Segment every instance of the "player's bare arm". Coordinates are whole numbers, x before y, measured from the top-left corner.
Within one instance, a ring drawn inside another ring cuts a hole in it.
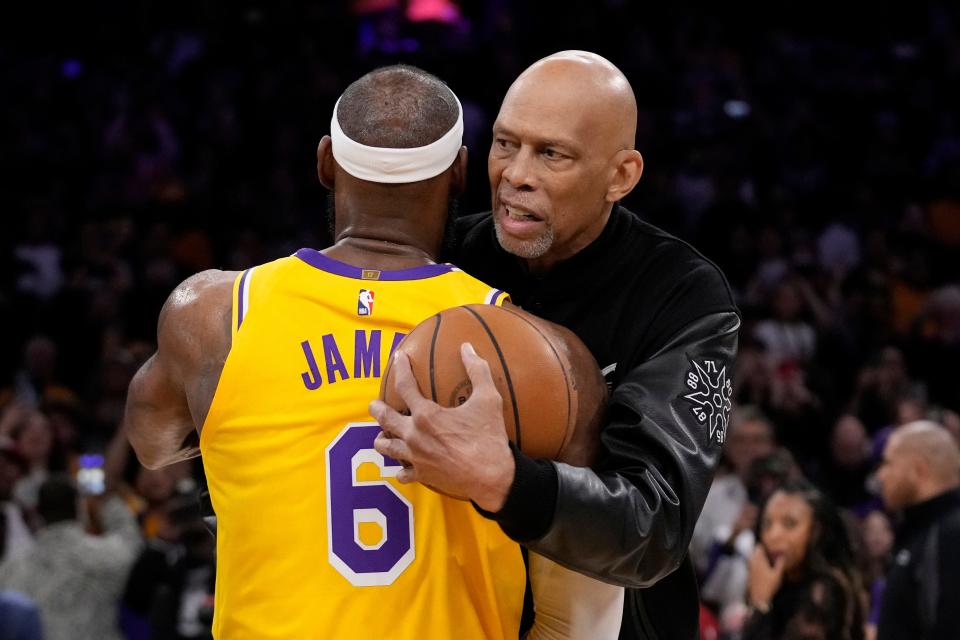
[[[131,382],[124,416],[127,434],[141,464],[148,468],[154,469],[199,455],[199,434],[208,411],[231,343],[232,286],[238,272],[210,270],[192,276],[179,285],[170,295],[162,308],[158,322],[158,351],[144,363]]]

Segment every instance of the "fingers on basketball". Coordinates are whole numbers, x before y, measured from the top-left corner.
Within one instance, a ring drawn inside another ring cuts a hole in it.
[[[594,431],[572,438],[581,429],[595,429],[604,408],[606,390],[596,364],[589,352],[571,332],[550,330],[551,325],[520,310],[489,305],[468,305],[448,309],[422,322],[409,333],[397,349],[408,355],[419,397],[428,399],[444,407],[457,407],[471,399],[481,405],[499,400],[490,410],[501,412],[507,436],[527,454],[536,457],[559,459],[566,443],[598,437]],[[408,387],[402,395],[391,384],[398,359],[391,359],[381,384],[381,397],[398,411],[407,407],[406,397],[416,400]],[[478,355],[475,359],[463,343],[469,343]],[[429,403],[414,410],[415,418]]]

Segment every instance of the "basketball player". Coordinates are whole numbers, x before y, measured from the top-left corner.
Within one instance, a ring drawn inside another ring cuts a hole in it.
[[[567,51],[542,59],[523,72],[507,92],[494,126],[488,161],[493,211],[459,220],[460,249],[456,261],[469,272],[511,292],[515,304],[574,331],[593,352],[612,390],[600,461],[591,470],[527,457],[512,446],[507,452],[501,416],[496,412],[481,413],[473,406],[441,410],[423,397],[409,400],[413,416],[403,416],[376,401],[370,411],[385,428],[375,445],[379,452],[412,465],[400,478],[463,491],[513,538],[534,551],[580,573],[626,588],[619,637],[695,639],[698,625],[698,594],[687,548],[717,463],[729,416],[732,368],[740,322],[727,282],[717,268],[687,244],[646,223],[617,203],[638,183],[644,163],[634,146],[638,105],[628,81],[612,63],[590,52]],[[470,447],[447,447],[441,457],[431,444],[437,434]],[[592,638],[588,620],[580,620],[570,637]],[[409,386],[409,368],[397,365],[396,385]],[[573,617],[577,616],[578,594],[574,591],[558,595],[567,599]],[[487,383],[479,383],[473,392],[490,393]]]
[[[437,78],[411,67],[387,67],[364,76],[344,91],[317,154],[321,182],[335,193],[335,246],[322,252],[310,249],[240,272],[207,271],[188,279],[171,294],[158,319],[158,350],[131,382],[126,417],[129,437],[143,465],[153,468],[201,454],[218,523],[214,637],[224,639],[402,638],[406,639],[517,639],[526,579],[520,548],[468,503],[447,498],[416,484],[401,486],[393,479],[402,465],[373,451],[373,442],[380,429],[368,416],[367,401],[378,392],[379,378],[400,338],[421,320],[446,307],[469,303],[499,303],[505,296],[449,265],[435,263],[444,233],[449,198],[463,189],[466,163],[461,107],[453,93]],[[476,380],[490,381],[485,364],[475,356],[467,364]]]

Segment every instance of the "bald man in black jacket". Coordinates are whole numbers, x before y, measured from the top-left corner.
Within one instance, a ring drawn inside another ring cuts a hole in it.
[[[915,422],[898,428],[886,443],[881,466],[877,472],[885,504],[891,510],[902,510],[903,517],[896,534],[894,560],[887,577],[878,626],[878,640],[954,640],[960,636],[960,449],[950,434],[939,425],[929,422]]]
[[[575,50],[544,58],[526,70],[509,89],[495,124],[488,162],[494,210],[458,220],[459,250],[454,261],[466,271],[510,293],[515,304],[574,331],[592,351],[612,389],[606,424],[601,432],[602,454],[594,468],[578,468],[556,461],[531,459],[502,438],[487,450],[451,445],[441,458],[423,436],[476,442],[470,433],[503,434],[502,416],[477,414],[460,409],[422,411],[404,417],[375,401],[370,410],[385,429],[375,445],[380,452],[413,465],[404,480],[419,480],[439,489],[468,494],[486,516],[496,519],[506,533],[532,551],[578,573],[626,588],[619,638],[694,640],[698,635],[699,600],[687,548],[713,476],[729,418],[732,372],[740,320],[728,285],[719,270],[689,245],[646,223],[618,204],[638,182],[644,162],[634,147],[637,107],[633,92],[623,74],[604,58]],[[396,437],[415,422],[417,437]]]

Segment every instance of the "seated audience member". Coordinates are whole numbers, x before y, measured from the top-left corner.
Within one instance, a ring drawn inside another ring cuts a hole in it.
[[[838,511],[822,492],[805,480],[788,482],[775,491],[767,501],[761,513],[759,531],[760,541],[750,558],[749,595],[752,613],[746,623],[742,637],[746,640],[797,640],[811,638],[846,640],[862,640],[864,636],[864,620],[862,583],[847,530]]]

